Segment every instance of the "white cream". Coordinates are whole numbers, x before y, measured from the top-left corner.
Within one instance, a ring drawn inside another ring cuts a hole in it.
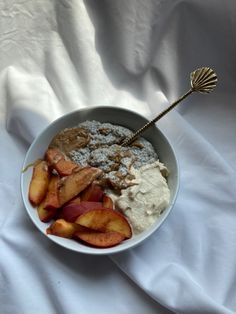
[[[168,206],[170,199],[170,191],[165,178],[162,174],[166,175],[168,172],[167,168],[161,163],[159,161],[146,165],[137,170],[138,169],[131,168],[131,173],[136,178],[130,181],[133,185],[122,191],[120,196],[116,197],[111,195],[116,205],[128,218],[133,228],[134,233],[139,233],[150,227],[158,218],[164,209]]]

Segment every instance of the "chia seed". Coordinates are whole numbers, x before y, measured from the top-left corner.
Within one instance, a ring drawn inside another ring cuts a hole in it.
[[[132,166],[137,169],[144,165],[152,163],[159,159],[151,143],[141,137],[138,139],[139,145],[132,145],[128,147],[124,147],[120,146],[121,141],[132,135],[132,131],[124,127],[107,123],[102,123],[94,120],[92,121],[86,121],[78,125],[78,127],[82,127],[88,131],[90,138],[89,142],[86,147],[73,150],[69,153],[71,159],[75,162],[82,166],[89,166],[98,167],[104,171],[105,177],[114,183],[119,185],[129,173],[130,167]]]

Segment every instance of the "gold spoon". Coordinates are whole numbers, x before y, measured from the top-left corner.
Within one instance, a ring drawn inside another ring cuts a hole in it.
[[[211,68],[207,67],[204,67],[197,69],[190,74],[190,78],[191,86],[190,90],[173,103],[166,109],[159,114],[159,115],[139,129],[132,135],[126,139],[125,139],[121,145],[122,146],[127,146],[131,144],[138,136],[160,119],[171,110],[179,103],[187,97],[194,92],[206,93],[210,93],[215,87],[217,83],[217,76],[216,74]]]

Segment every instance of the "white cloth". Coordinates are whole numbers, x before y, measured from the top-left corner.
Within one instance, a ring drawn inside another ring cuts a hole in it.
[[[236,4],[235,0],[218,0],[200,1],[196,0],[114,1],[43,0],[39,1],[5,0],[0,3],[0,140],[1,147],[0,198],[0,314],[63,313],[169,313],[236,313],[235,287],[236,283],[236,183],[235,174],[236,140],[236,108],[235,104]],[[170,102],[176,99],[189,88],[189,72],[200,66],[212,66],[218,74],[219,83],[214,93],[207,95],[194,95],[157,123],[175,147],[180,167],[180,188],[177,200],[172,212],[158,231],[141,245],[129,251],[108,257],[86,256],[67,251],[47,240],[34,226],[27,216],[20,195],[19,181],[22,163],[29,145],[39,132],[51,122],[65,113],[87,106],[106,105],[120,106],[134,110],[151,118]]]

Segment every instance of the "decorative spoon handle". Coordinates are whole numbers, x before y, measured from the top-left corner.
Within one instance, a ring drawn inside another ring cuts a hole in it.
[[[190,74],[190,78],[191,86],[190,90],[173,103],[152,120],[139,129],[131,136],[126,139],[121,145],[122,146],[127,146],[131,144],[136,138],[148,128],[154,124],[171,110],[179,103],[186,98],[191,94],[194,92],[206,93],[210,93],[215,87],[217,83],[217,76],[216,74],[211,68],[207,67],[203,67],[198,69],[197,69]]]

